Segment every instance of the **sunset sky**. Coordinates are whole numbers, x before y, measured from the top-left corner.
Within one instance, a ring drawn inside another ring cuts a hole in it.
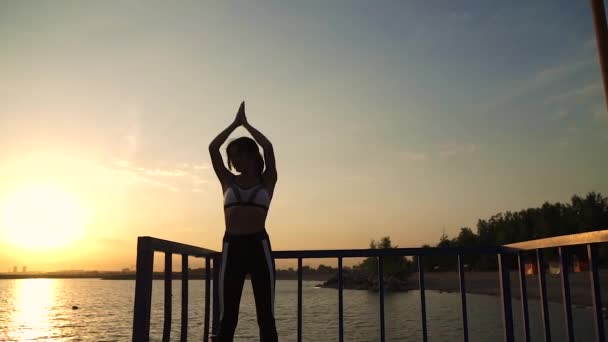
[[[477,220],[504,211],[541,205],[545,201],[569,201],[570,195],[597,191],[608,194],[608,114],[605,107],[589,1],[316,1],[292,2],[270,1],[209,2],[201,1],[162,2],[2,1],[0,8],[0,215],[0,273],[15,265],[33,270],[82,269],[114,270],[135,265],[136,236],[147,235],[219,250],[224,229],[221,188],[211,168],[207,147],[212,138],[233,120],[240,101],[246,100],[248,120],[274,143],[279,178],[266,225],[274,250],[299,249],[366,248],[371,240],[389,235],[395,244],[408,248],[436,242],[444,231],[452,237],[463,226],[475,227]],[[37,237],[48,245],[42,249],[14,239],[19,222],[34,217],[39,222]],[[70,225],[82,227],[62,241],[50,244],[47,231]],[[58,222],[53,215],[64,210],[66,223]],[[239,127],[233,138],[246,133]]]

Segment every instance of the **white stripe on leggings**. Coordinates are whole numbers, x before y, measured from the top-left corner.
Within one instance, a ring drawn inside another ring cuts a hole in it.
[[[270,282],[271,292],[271,307],[273,315],[274,315],[274,293],[275,295],[274,286],[274,274],[272,264],[272,258],[270,254],[270,249],[268,243],[268,242],[265,238],[262,242],[264,250],[269,271]]]
[[[222,319],[224,315],[224,281],[225,271],[227,263],[228,247],[228,242],[224,242],[223,246],[222,255],[222,263],[220,267],[220,271],[218,289],[219,299],[220,315],[220,319]]]

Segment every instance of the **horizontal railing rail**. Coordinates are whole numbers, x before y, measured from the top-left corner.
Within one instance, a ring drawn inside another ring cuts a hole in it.
[[[568,275],[568,257],[567,246],[587,245],[595,319],[597,341],[604,341],[599,281],[597,248],[599,243],[608,241],[608,230],[527,241],[501,246],[449,248],[429,247],[423,248],[301,250],[273,251],[272,256],[276,259],[296,259],[298,263],[297,276],[298,285],[297,324],[297,342],[302,341],[302,292],[303,260],[314,258],[336,258],[338,263],[338,309],[339,317],[338,334],[340,342],[344,342],[343,281],[343,258],[377,257],[380,327],[379,341],[386,340],[384,320],[384,285],[383,264],[385,258],[397,256],[416,256],[418,271],[418,284],[420,292],[422,340],[427,341],[426,309],[423,261],[425,256],[457,256],[457,265],[461,303],[463,338],[465,342],[469,339],[464,265],[463,257],[467,255],[496,255],[498,263],[498,275],[500,283],[504,341],[510,342],[514,341],[510,277],[510,260],[516,257],[522,306],[522,316],[525,341],[530,341],[527,290],[525,274],[524,253],[531,251],[536,251],[542,317],[545,334],[545,341],[551,341],[546,291],[545,268],[543,249],[555,247],[559,249],[564,307],[564,317],[566,333],[570,341],[574,341]],[[203,341],[207,341],[215,336],[219,321],[219,305],[213,305],[212,324],[209,324],[210,303],[219,303],[218,276],[221,265],[221,252],[149,237],[139,237],[138,242],[137,270],[133,334],[133,341],[149,341],[149,335],[153,255],[154,251],[165,252],[165,304],[163,334],[163,341],[168,341],[170,337],[171,321],[171,308],[172,254],[182,254],[182,315],[180,340],[187,341],[188,279],[187,256],[205,258],[205,305]]]
[[[317,258],[335,258],[378,257],[401,256],[418,256],[441,255],[452,255],[456,256],[460,254],[471,254],[475,255],[490,254],[497,254],[503,252],[512,253],[512,251],[503,247],[500,246],[496,247],[476,247],[472,248],[466,247],[462,248],[454,247],[448,247],[444,248],[438,247],[402,248],[359,249],[320,250],[301,250],[279,251],[273,251],[273,258],[278,259]]]
[[[521,242],[503,245],[502,247],[518,250],[531,250],[543,248],[562,247],[595,243],[608,242],[608,230],[600,230],[596,231],[568,235],[564,235]]]

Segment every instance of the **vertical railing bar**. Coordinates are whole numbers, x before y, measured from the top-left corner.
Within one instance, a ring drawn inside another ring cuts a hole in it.
[[[181,309],[181,334],[180,339],[182,342],[187,341],[188,321],[188,287],[189,283],[188,264],[188,254],[182,254],[182,278],[181,282],[182,286],[181,300],[182,298]]]
[[[378,286],[379,290],[380,312],[380,334],[381,336],[380,341],[383,342],[385,341],[385,332],[384,309],[384,287],[383,260],[383,256],[378,256]]]
[[[137,247],[136,277],[133,326],[132,340],[135,342],[145,342],[149,341],[150,320],[152,288],[153,262],[153,252],[149,238],[145,237],[139,237]]]
[[[574,342],[574,334],[572,317],[571,302],[570,288],[569,279],[569,258],[565,247],[559,247],[558,251],[560,259],[560,270],[562,290],[562,298],[563,302],[565,319],[566,323],[565,325],[566,333],[569,342]]]
[[[512,307],[511,288],[510,279],[509,254],[500,253],[498,254],[499,272],[501,294],[503,323],[504,339],[505,342],[514,342],[514,332],[512,312]]]
[[[463,255],[459,253],[458,256],[458,270],[459,284],[461,299],[462,322],[463,330],[463,341],[468,342],[469,338],[468,337],[468,325],[467,310],[466,295],[465,278],[463,266]]]
[[[423,256],[419,254],[417,258],[418,264],[419,280],[420,300],[421,310],[421,314],[422,336],[423,342],[427,342],[428,340],[427,334],[426,313],[425,289],[424,277],[423,260]]]
[[[596,341],[601,342],[605,342],[602,308],[600,285],[598,266],[599,257],[598,256],[598,245],[594,243],[587,245],[587,249],[589,265],[590,278],[592,294],[593,308],[595,318],[594,323],[596,337]]]
[[[203,338],[203,342],[208,342],[209,338],[209,325],[210,303],[210,262],[210,258],[205,256],[205,291],[204,314]]]
[[[344,333],[343,310],[343,261],[342,257],[338,257],[338,277],[339,299],[339,342],[344,342]]]
[[[215,256],[213,259],[212,285],[213,298],[212,304],[212,336],[215,337],[217,336],[219,327],[219,314],[220,316],[219,307],[219,276],[221,264],[221,260],[219,256]]]
[[[298,258],[298,292],[297,315],[297,341],[300,342],[302,341],[302,258]]]
[[[544,337],[546,342],[551,342],[551,337],[550,324],[548,306],[546,287],[545,269],[544,267],[545,263],[542,249],[536,249],[537,260],[538,276],[539,289],[541,305],[541,314],[543,321],[543,328]]]
[[[172,253],[165,252],[165,257],[164,284],[164,322],[162,340],[164,342],[170,341],[171,328],[172,318]]]
[[[525,270],[525,264],[523,258],[523,252],[519,251],[517,255],[518,259],[519,282],[520,284],[521,307],[522,313],[522,321],[524,337],[524,342],[530,342],[530,338],[529,317],[528,309],[527,288]]]

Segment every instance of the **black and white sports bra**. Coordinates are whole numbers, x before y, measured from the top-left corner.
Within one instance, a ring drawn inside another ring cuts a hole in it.
[[[250,187],[244,188],[240,186],[234,181],[226,190],[224,193],[224,208],[228,208],[234,206],[254,206],[263,208],[268,210],[271,199],[268,192],[263,183],[260,183]]]

